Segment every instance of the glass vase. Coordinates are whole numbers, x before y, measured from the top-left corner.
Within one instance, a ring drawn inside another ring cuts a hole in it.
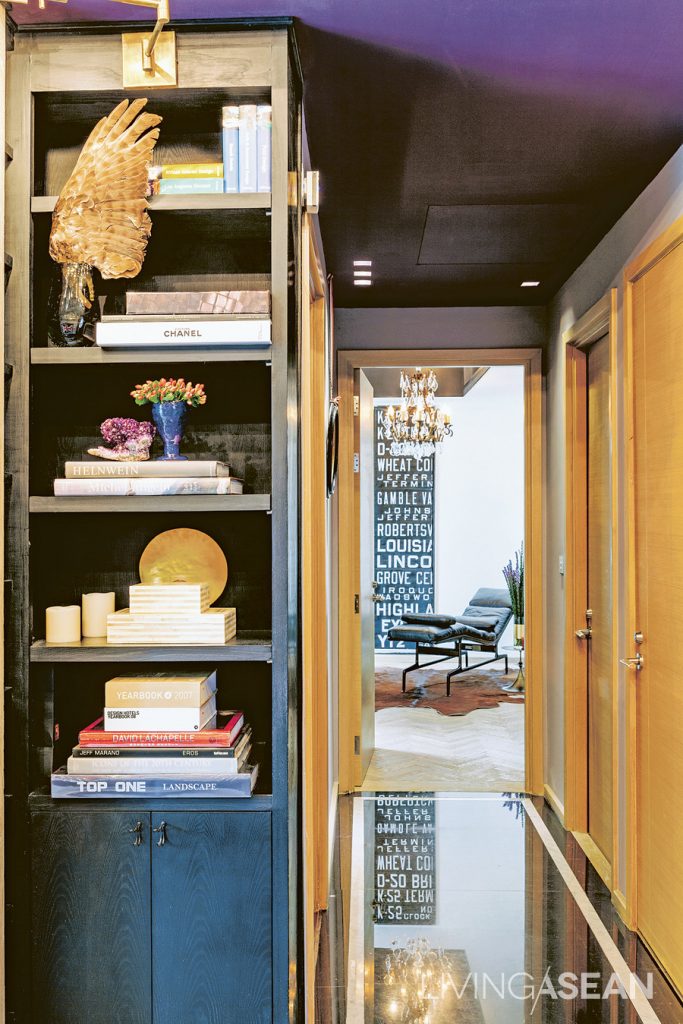
[[[524,622],[515,620],[514,627],[514,645],[523,649],[525,645],[525,626]]]
[[[63,263],[61,267],[61,281],[55,281],[49,300],[49,337],[52,344],[64,347],[91,346],[94,342],[94,333],[93,324],[98,319],[96,298],[92,272],[94,268],[86,263]]]
[[[186,403],[181,401],[152,403],[152,418],[163,443],[165,452],[156,461],[184,461],[188,458],[180,453],[180,446],[183,436],[185,419],[188,407]]]

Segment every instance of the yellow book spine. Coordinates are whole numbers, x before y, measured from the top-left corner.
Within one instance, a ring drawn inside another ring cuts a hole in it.
[[[167,179],[200,178],[223,178],[223,164],[218,162],[208,162],[206,163],[168,164],[161,165],[161,177]]]

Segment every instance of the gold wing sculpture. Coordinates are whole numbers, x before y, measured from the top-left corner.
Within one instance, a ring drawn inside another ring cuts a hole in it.
[[[61,264],[78,263],[97,267],[103,278],[133,278],[141,271],[151,227],[146,196],[148,176],[153,150],[159,134],[160,115],[140,112],[148,100],[141,98],[133,101],[123,100],[96,125],[85,144],[73,172],[61,192],[53,214],[49,251],[52,259]]]

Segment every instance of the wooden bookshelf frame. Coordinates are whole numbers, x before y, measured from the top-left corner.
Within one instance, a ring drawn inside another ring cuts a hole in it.
[[[301,893],[297,860],[299,767],[296,741],[299,679],[298,352],[301,327],[301,207],[290,191],[291,174],[300,175],[302,155],[300,69],[289,19],[233,30],[196,24],[178,32],[178,88],[232,91],[240,97],[270,93],[273,112],[273,182],[271,195],[157,197],[151,201],[152,218],[182,211],[221,217],[258,217],[269,211],[273,342],[270,348],[116,352],[89,348],[71,350],[32,346],[32,257],[34,226],[51,212],[56,197],[33,195],[35,95],[111,92],[122,95],[120,26],[87,30],[19,30],[8,63],[8,105],[7,138],[13,157],[7,180],[6,250],[14,257],[7,293],[9,313],[6,358],[13,369],[6,395],[7,426],[6,461],[11,480],[6,518],[9,557],[6,575],[13,581],[7,648],[10,717],[6,728],[12,772],[10,814],[14,838],[7,862],[15,914],[9,923],[14,981],[11,992],[13,1021],[24,1024],[30,1019],[25,995],[30,991],[30,934],[27,819],[32,810],[60,814],[60,802],[29,790],[31,765],[29,705],[40,697],[32,691],[31,672],[50,672],[68,663],[259,662],[271,665],[271,791],[240,801],[173,801],[173,808],[226,813],[257,810],[270,815],[271,829],[273,1021],[299,1020],[303,971],[297,971]],[[111,364],[135,365],[146,362],[198,364],[227,363],[240,375],[240,364],[263,363],[270,368],[271,486],[269,494],[119,499],[67,499],[29,494],[29,462],[41,455],[30,448],[31,377],[54,373],[54,368],[74,366],[98,376]],[[272,563],[270,634],[241,633],[223,648],[180,647],[146,648],[103,646],[87,643],[53,648],[34,638],[43,608],[30,609],[28,538],[35,517],[67,526],[71,513],[148,516],[161,511],[268,516]],[[113,801],[117,807],[159,809],[158,801]],[[288,262],[293,258],[297,269],[297,296],[288,284]]]

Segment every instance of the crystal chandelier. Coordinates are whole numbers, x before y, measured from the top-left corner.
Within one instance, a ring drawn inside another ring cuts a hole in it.
[[[451,418],[436,405],[435,398],[438,382],[434,371],[416,368],[413,374],[406,370],[401,371],[400,383],[402,399],[399,408],[389,406],[382,415],[381,422],[387,440],[391,442],[390,455],[405,455],[423,458],[434,453],[437,444],[453,434]]]
[[[434,1021],[438,1005],[451,985],[453,965],[443,949],[436,950],[431,947],[425,938],[408,939],[404,949],[394,940],[391,953],[386,956],[383,982],[389,989],[388,1013],[390,1017],[405,1024],[429,1024]]]

